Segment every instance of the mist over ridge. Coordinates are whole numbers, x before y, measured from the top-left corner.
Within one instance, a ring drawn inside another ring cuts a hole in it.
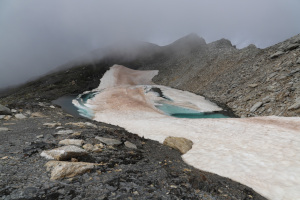
[[[208,43],[224,38],[229,39],[233,45],[242,48],[252,43],[262,49],[300,33],[299,17],[298,10],[300,2],[295,0],[283,1],[268,0],[263,2],[257,0],[249,2],[242,2],[234,0],[224,2],[219,0],[211,1],[192,1],[188,2],[176,1],[155,1],[147,2],[134,0],[124,1],[89,1],[85,2],[68,0],[62,1],[57,0],[44,2],[33,0],[22,2],[3,0],[0,4],[0,88],[21,83],[46,73],[59,66],[84,56],[93,50],[102,49],[122,41],[129,41],[133,40],[150,42],[162,46],[168,45],[179,38],[191,33],[195,33],[204,39]]]

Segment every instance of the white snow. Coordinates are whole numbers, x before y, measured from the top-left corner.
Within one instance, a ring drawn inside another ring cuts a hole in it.
[[[137,80],[132,84],[127,84],[130,79],[130,71],[134,72],[134,77],[141,75],[142,71],[131,70],[121,66],[113,66],[102,80],[99,88],[104,90],[87,102],[95,110],[94,120],[121,126],[133,133],[161,142],[168,136],[184,137],[193,141],[193,148],[183,156],[184,161],[197,168],[230,178],[248,186],[269,199],[279,200],[284,199],[300,199],[300,117],[268,117],[209,119],[186,119],[167,116],[155,107],[156,102],[168,101],[149,92],[145,94],[145,88],[150,87],[143,84],[139,85]],[[172,104],[202,111],[210,111],[221,110],[218,106],[197,95],[163,86],[151,85],[160,88],[164,94],[173,100]],[[126,77],[126,84],[122,85],[122,83],[114,84],[122,74]],[[102,87],[105,80],[110,80],[109,88]],[[122,73],[125,68],[127,73]]]

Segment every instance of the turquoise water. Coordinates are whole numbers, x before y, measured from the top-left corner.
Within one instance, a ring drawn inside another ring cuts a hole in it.
[[[59,98],[53,101],[54,104],[61,106],[63,110],[64,110],[68,113],[74,116],[79,117],[81,116],[92,119],[94,115],[94,114],[93,110],[89,108],[84,105],[87,101],[89,99],[93,98],[99,92],[90,92],[76,96],[75,95],[65,96]],[[78,101],[78,105],[75,106],[72,102],[74,100]]]
[[[87,101],[87,100],[92,98],[100,92],[90,92],[76,96],[64,96],[52,102],[55,104],[61,106],[63,110],[76,117],[81,116],[92,119],[94,115],[93,110],[89,108],[84,105]],[[229,116],[216,112],[201,112],[194,110],[168,104],[161,104],[156,106],[157,108],[161,110],[167,115],[172,116],[178,118],[189,118],[193,119],[200,118],[229,118]],[[72,102],[72,100],[76,100],[79,104],[75,106]]]
[[[172,105],[168,104],[160,104],[162,105],[157,105],[156,107],[161,110],[168,115],[178,118],[193,118],[191,119],[200,118],[229,118],[229,117],[223,114],[214,112],[201,112],[194,110],[177,106]]]

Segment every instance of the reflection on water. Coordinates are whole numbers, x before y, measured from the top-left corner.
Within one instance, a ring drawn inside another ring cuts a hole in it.
[[[59,106],[65,111],[70,114],[74,116],[79,117],[81,116],[78,111],[77,107],[73,104],[72,105],[72,100],[76,98],[77,95],[72,95],[68,96],[63,96],[51,102],[54,104]]]
[[[162,104],[155,106],[166,114],[174,117],[181,118],[227,118],[229,117],[225,115],[220,113],[212,112],[201,112],[194,110],[177,106],[168,104]]]

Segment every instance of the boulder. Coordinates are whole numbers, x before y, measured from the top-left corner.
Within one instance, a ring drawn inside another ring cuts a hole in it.
[[[8,108],[0,104],[0,115],[11,115],[11,110]]]
[[[264,104],[262,102],[258,102],[256,103],[251,107],[250,112],[255,112],[258,108],[262,106]]]
[[[76,162],[56,161],[50,161],[45,164],[46,168],[47,166],[47,171],[51,171],[51,180],[56,180],[60,179],[73,177],[87,172],[93,169],[98,165],[93,163],[80,162]]]
[[[163,143],[165,145],[180,151],[183,155],[184,154],[189,151],[192,147],[193,143],[191,140],[181,137],[174,137],[170,136],[166,138]]]
[[[96,139],[107,145],[118,145],[122,144],[122,142],[118,140],[114,139],[101,137],[98,136],[94,138]]]
[[[59,144],[64,145],[69,145],[82,146],[84,142],[83,140],[79,139],[63,139],[65,140],[61,140],[59,143]]]
[[[63,160],[67,160],[73,157],[77,157],[87,155],[87,151],[83,149],[73,145],[68,145],[70,146],[65,146],[50,150],[43,151],[41,154],[41,156],[46,158],[47,159]]]

